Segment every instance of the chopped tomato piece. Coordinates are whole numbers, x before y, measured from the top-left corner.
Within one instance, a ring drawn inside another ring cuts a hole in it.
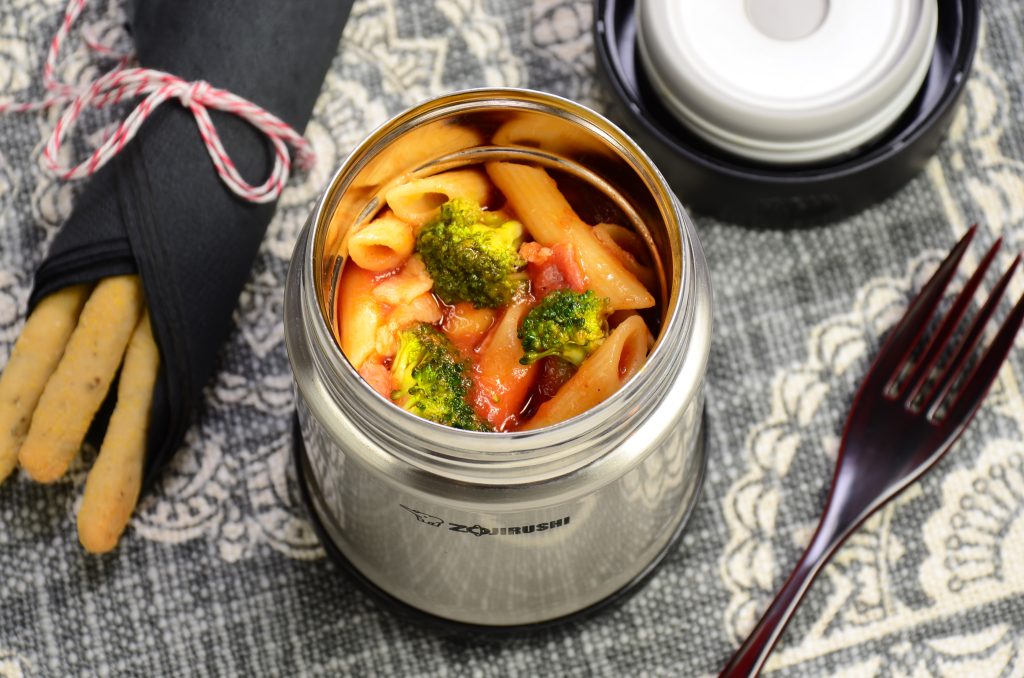
[[[368,360],[359,368],[359,373],[368,384],[376,391],[384,397],[390,400],[393,389],[392,376],[390,370],[379,362]]]
[[[552,292],[560,289],[564,289],[568,287],[567,283],[559,270],[553,263],[548,263],[540,265],[530,263],[527,270],[531,280],[531,287],[533,295],[539,300],[543,298]]]
[[[555,245],[552,249],[552,259],[571,290],[582,293],[586,290],[586,277],[577,259],[575,249],[571,242],[563,242]]]
[[[519,252],[528,262],[528,273],[531,280],[531,287],[534,295],[538,300],[559,289],[570,289],[582,293],[586,288],[586,278],[576,258],[574,246],[569,242],[561,242],[551,248],[541,247],[531,248],[527,245],[536,245],[536,243],[525,243]]]
[[[541,265],[545,263],[552,256],[552,249],[542,246],[540,243],[533,241],[522,243],[519,252],[521,257],[529,263]]]

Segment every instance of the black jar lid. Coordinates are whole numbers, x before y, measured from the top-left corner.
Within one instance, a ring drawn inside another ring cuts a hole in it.
[[[939,145],[959,104],[977,45],[980,5],[978,0],[940,0],[933,54],[924,82],[907,108],[887,132],[871,143],[837,159],[815,163],[779,165],[766,164],[732,155],[700,138],[681,123],[659,97],[641,63],[637,42],[636,0],[596,0],[595,43],[602,71],[622,109],[611,114],[645,150],[665,175],[682,202],[698,212],[753,226],[804,226],[826,222],[856,212],[892,194],[920,171]]]

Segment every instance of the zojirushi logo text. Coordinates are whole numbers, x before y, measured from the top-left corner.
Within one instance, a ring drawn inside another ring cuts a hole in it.
[[[570,523],[570,516],[554,520],[535,524],[507,527],[484,527],[477,524],[470,526],[452,522],[447,523],[449,531],[467,533],[475,536],[498,535],[525,535],[557,528]]]
[[[404,505],[399,506],[413,515],[418,522],[434,527],[448,526],[448,531],[467,534],[477,537],[486,536],[524,535],[536,534],[568,525],[571,517],[567,516],[553,520],[538,523],[514,526],[492,526],[486,527],[478,524],[468,525],[444,520],[444,519]]]

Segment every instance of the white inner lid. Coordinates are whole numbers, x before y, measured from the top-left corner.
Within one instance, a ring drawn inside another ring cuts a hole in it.
[[[818,29],[828,13],[829,0],[746,0],[746,10],[750,20],[756,28],[769,37],[781,40],[794,40],[806,37]]]
[[[937,0],[638,0],[638,35],[642,62],[655,88],[674,115],[706,140],[740,155],[763,161],[782,163],[814,161],[841,155],[878,136],[895,121],[917,93],[930,65],[937,23]]]

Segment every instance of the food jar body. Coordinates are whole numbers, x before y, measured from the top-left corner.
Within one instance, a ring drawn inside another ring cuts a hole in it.
[[[706,264],[692,224],[649,160],[622,132],[590,110],[551,95],[521,90],[473,90],[433,100],[404,113],[374,132],[338,170],[299,237],[285,289],[285,335],[296,384],[301,443],[297,448],[300,482],[326,546],[375,590],[406,608],[457,624],[500,629],[550,623],[593,609],[643,580],[675,541],[699,495],[705,462],[702,432],[705,374],[711,339],[711,288]],[[473,433],[440,426],[407,413],[373,392],[344,358],[335,339],[332,289],[344,260],[344,229],[379,208],[376,195],[398,176],[423,175],[499,157],[545,165],[609,194],[645,233],[660,279],[660,306],[649,323],[657,328],[653,349],[642,370],[603,403],[563,423],[533,431]],[[451,147],[436,141],[443,135],[457,139]]]

